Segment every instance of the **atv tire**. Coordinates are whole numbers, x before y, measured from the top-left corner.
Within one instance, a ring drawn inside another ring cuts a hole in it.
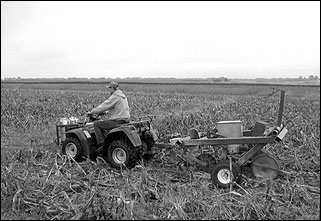
[[[67,155],[73,158],[76,162],[80,162],[82,159],[82,147],[80,143],[77,139],[72,137],[68,137],[62,144],[62,153],[63,155]]]
[[[112,167],[118,170],[124,169],[126,168],[130,168],[134,166],[138,160],[138,153],[137,155],[138,149],[135,153],[135,149],[133,146],[129,141],[125,140],[114,140],[109,146],[107,150],[107,162],[109,162],[111,166]]]

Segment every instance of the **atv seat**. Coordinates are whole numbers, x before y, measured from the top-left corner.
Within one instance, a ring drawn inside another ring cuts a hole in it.
[[[127,120],[124,120],[124,122],[113,126],[113,127],[108,128],[110,129],[103,129],[103,134],[105,138],[109,132],[110,131],[115,128],[125,124],[127,124],[131,121]]]

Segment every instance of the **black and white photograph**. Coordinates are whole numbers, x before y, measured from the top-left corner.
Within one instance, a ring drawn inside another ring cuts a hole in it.
[[[1,220],[320,220],[320,1],[1,1]]]

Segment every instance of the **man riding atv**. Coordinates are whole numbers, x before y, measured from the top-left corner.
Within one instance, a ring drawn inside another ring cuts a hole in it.
[[[128,103],[127,99],[124,93],[119,89],[119,84],[113,80],[107,87],[110,91],[110,97],[98,106],[87,113],[90,117],[93,114],[99,114],[108,110],[107,119],[96,121],[93,124],[96,136],[97,142],[98,147],[102,146],[104,141],[103,130],[108,130],[113,128],[117,125],[123,124],[124,123],[129,122],[130,115]]]
[[[126,167],[133,167],[142,158],[147,159],[154,154],[153,148],[155,143],[158,138],[151,124],[154,116],[146,116],[138,119],[138,121],[129,121],[130,114],[126,97],[118,87],[118,83],[112,81],[108,86],[112,95],[104,102],[89,112],[87,112],[87,116],[85,122],[68,123],[58,122],[56,126],[57,134],[57,143],[61,148],[62,154],[68,155],[77,161],[81,161],[85,159],[95,160],[97,156],[101,157],[114,168],[119,169]],[[102,119],[106,114],[105,110],[109,110],[107,114],[108,119]]]

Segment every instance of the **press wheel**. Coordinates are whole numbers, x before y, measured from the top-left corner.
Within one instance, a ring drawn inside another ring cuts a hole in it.
[[[272,180],[277,178],[280,172],[280,167],[278,162],[276,158],[269,154],[264,153],[257,155],[252,161],[251,166],[251,170],[254,176],[257,177],[261,177],[265,179],[272,179]]]

